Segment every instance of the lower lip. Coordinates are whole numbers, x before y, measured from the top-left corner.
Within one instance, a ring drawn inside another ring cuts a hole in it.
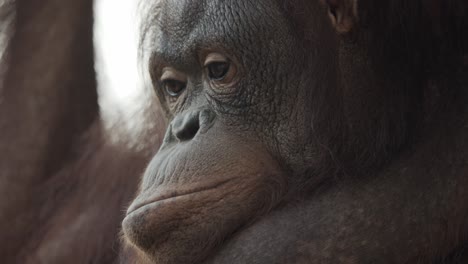
[[[143,210],[147,207],[163,201],[165,201],[191,195],[194,194],[212,190],[220,187],[224,185],[231,180],[223,180],[225,181],[218,182],[214,184],[206,186],[195,187],[184,191],[170,190],[162,191],[166,194],[159,194],[154,197],[146,201],[134,204],[130,206],[127,212],[127,216],[129,216]],[[175,196],[174,193],[178,193]]]

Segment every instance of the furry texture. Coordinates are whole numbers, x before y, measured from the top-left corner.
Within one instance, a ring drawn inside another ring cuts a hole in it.
[[[320,109],[332,109],[332,115],[317,112],[314,121],[329,124],[313,135],[326,151],[320,156],[303,157],[314,162],[312,168],[303,171],[303,175],[334,175],[319,187],[317,179],[301,178],[294,181],[301,193],[314,187],[313,196],[317,197],[332,184],[338,182],[343,185],[339,192],[311,201],[302,196],[289,206],[281,205],[275,213],[251,225],[242,226],[228,241],[223,242],[213,263],[233,263],[234,259],[246,263],[261,256],[263,261],[278,260],[277,252],[292,254],[297,263],[318,259],[337,247],[340,254],[353,247],[343,247],[342,241],[363,242],[359,235],[368,234],[372,223],[391,218],[385,214],[365,215],[367,209],[391,208],[405,216],[399,223],[403,227],[419,216],[426,217],[428,225],[414,229],[420,234],[431,233],[433,240],[429,242],[410,232],[402,240],[422,242],[412,252],[394,257],[399,260],[427,263],[429,255],[436,263],[465,263],[467,259],[463,204],[464,190],[449,182],[464,183],[454,175],[464,166],[465,140],[462,134],[451,131],[465,125],[463,121],[468,83],[468,4],[464,1],[423,0],[417,1],[383,1],[359,0],[354,28],[340,37],[340,50],[335,57],[341,68],[339,81],[342,88],[320,97],[313,98]],[[102,127],[97,101],[92,38],[92,1],[45,0],[38,3],[29,0],[5,1],[0,7],[0,34],[6,34],[9,45],[0,60],[0,172],[0,252],[5,263],[114,263],[119,253],[121,263],[151,263],[140,250],[128,245],[121,250],[118,235],[125,208],[133,197],[146,164],[159,145],[166,126],[161,109],[153,104],[146,106],[148,130],[139,135],[146,147],[129,150],[124,142],[112,142]],[[292,19],[295,36],[303,41],[304,49],[321,38],[306,25],[313,24],[317,17],[311,16],[317,6],[306,0],[277,1],[284,6],[284,16]],[[150,29],[158,25],[160,6],[142,4],[141,12],[148,12],[148,20],[142,24],[142,49],[150,49],[155,43]],[[454,164],[453,171],[437,167],[420,177],[412,178],[420,171],[400,160],[406,159],[424,167],[433,163]],[[405,199],[397,200],[403,194],[423,205],[431,204],[437,215],[427,214],[415,204],[415,210]],[[304,241],[296,248],[297,238],[305,234],[328,238],[321,241]],[[373,237],[385,245],[393,245],[394,233]],[[362,252],[360,246],[354,253],[361,253],[372,262],[372,251]],[[432,139],[440,145],[427,143],[413,153],[414,147]],[[272,233],[283,236],[279,245],[272,238]],[[366,180],[379,172],[381,181]],[[447,227],[442,225],[455,218],[455,225]],[[446,198],[447,189],[459,196]],[[326,65],[318,69],[326,71],[337,65]],[[369,72],[376,73],[374,78],[362,78]],[[420,135],[433,135],[421,141]],[[333,104],[328,104],[329,99],[337,97]],[[437,173],[446,177],[438,180]],[[352,262],[356,256],[351,256],[347,261]],[[397,184],[384,179],[398,180]],[[450,137],[460,140],[445,140]]]
[[[146,148],[137,150],[128,148],[125,142],[113,142],[103,128],[99,114],[95,77],[92,39],[93,23],[92,1],[44,1],[40,3],[25,0],[13,2],[1,7],[1,21],[15,19],[9,31],[9,44],[2,64],[0,94],[0,150],[3,154],[0,163],[0,189],[5,197],[0,204],[1,241],[0,250],[5,263],[109,263],[115,262],[119,250],[118,233],[124,210],[136,190],[139,178],[149,157],[159,145],[161,131],[164,127],[157,118],[148,123],[147,131],[139,135],[147,143]],[[148,105],[145,112],[152,115],[158,109]]]

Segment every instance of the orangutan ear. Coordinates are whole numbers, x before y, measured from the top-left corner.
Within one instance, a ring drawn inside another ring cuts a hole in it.
[[[335,27],[338,33],[346,33],[352,30],[356,23],[358,18],[358,12],[357,10],[358,0],[322,0],[328,8],[328,14],[334,27]]]

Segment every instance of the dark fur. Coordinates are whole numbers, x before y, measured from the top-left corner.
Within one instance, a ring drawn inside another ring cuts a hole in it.
[[[337,56],[342,72],[339,91],[323,91],[308,102],[318,105],[314,123],[322,124],[310,135],[326,149],[321,156],[307,157],[316,162],[297,178],[289,181],[290,193],[302,195],[287,199],[269,214],[241,226],[222,241],[215,241],[206,248],[209,263],[464,263],[468,262],[467,241],[468,201],[466,172],[468,152],[467,124],[468,54],[468,5],[465,1],[417,0],[382,1],[360,0],[357,23],[352,32],[337,37]],[[98,110],[92,41],[92,1],[50,0],[39,1],[18,0],[0,11],[0,22],[11,16],[15,17],[9,47],[0,69],[0,203],[0,251],[3,263],[114,263],[120,250],[118,231],[126,208],[137,189],[137,184],[165,126],[160,109],[156,105],[148,109],[148,122],[156,123],[156,131],[149,131],[141,140],[149,143],[146,149],[138,151],[110,143],[102,128]],[[304,50],[318,38],[308,28],[317,12],[306,0],[281,1],[285,17],[291,18],[295,36],[302,40]],[[121,255],[121,263],[149,263],[145,254],[129,245]],[[160,19],[150,16],[144,27],[143,42]],[[335,65],[320,65],[319,70],[330,72]],[[155,7],[146,9],[151,14],[161,11]],[[151,48],[152,42],[142,48]],[[214,252],[212,245],[219,245]]]
[[[119,252],[118,233],[125,208],[136,191],[139,178],[153,149],[158,146],[160,138],[157,132],[151,132],[147,150],[137,151],[110,142],[102,129],[98,109],[94,66],[92,32],[92,1],[70,1],[54,0],[37,2],[24,0],[12,3],[0,12],[2,16],[16,18],[12,26],[9,47],[1,67],[5,74],[0,83],[0,150],[2,154],[0,161],[0,187],[3,197],[0,202],[0,251],[3,263],[113,263]]]

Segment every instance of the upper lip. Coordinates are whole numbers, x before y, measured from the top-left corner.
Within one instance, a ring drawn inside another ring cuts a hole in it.
[[[157,191],[147,199],[142,200],[136,199],[127,210],[127,215],[131,214],[139,209],[151,204],[172,198],[179,197],[209,190],[217,188],[225,184],[231,180],[226,178],[226,180],[218,181],[214,183],[210,184],[198,185],[186,188],[182,187],[174,188],[168,188],[161,191]]]

